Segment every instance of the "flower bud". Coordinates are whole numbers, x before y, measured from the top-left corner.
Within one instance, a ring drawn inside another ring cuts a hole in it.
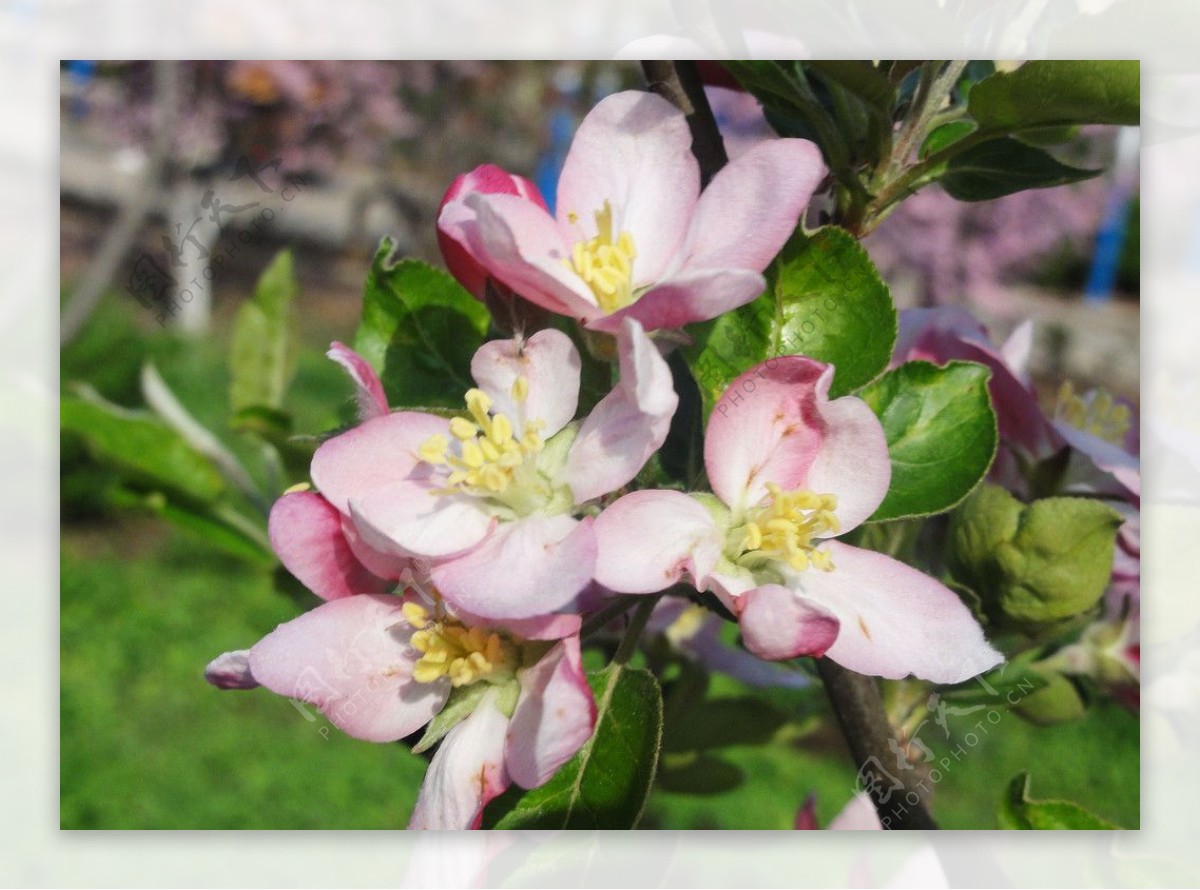
[[[460,200],[470,193],[516,195],[531,201],[545,211],[546,203],[536,185],[528,179],[510,174],[497,166],[485,163],[468,173],[457,176],[443,197],[439,211],[453,201]],[[448,270],[475,298],[484,301],[488,274],[468,253],[464,247],[446,233],[439,222],[437,238],[439,247]]]

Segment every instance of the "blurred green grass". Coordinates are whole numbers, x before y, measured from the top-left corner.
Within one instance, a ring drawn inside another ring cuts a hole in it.
[[[86,480],[98,472],[83,454],[64,446],[64,520],[61,551],[60,824],[65,829],[403,828],[413,805],[427,762],[401,745],[375,745],[346,738],[312,709],[302,710],[264,690],[222,693],[203,682],[203,665],[223,651],[248,647],[277,625],[318,603],[305,593],[300,601],[276,589],[269,573],[229,558],[201,540],[152,519],[113,514],[101,499],[88,501]],[[994,828],[996,806],[1010,777],[1030,768],[1035,797],[1072,799],[1124,827],[1137,828],[1139,792],[1138,720],[1115,706],[1103,704],[1077,723],[1039,729],[1008,713],[949,769],[938,786],[934,813],[946,828]],[[649,801],[643,827],[789,829],[806,794],[815,793],[820,824],[827,824],[852,794],[854,771],[816,689],[803,692],[772,691],[767,697],[787,721],[766,745],[732,743],[707,752],[697,769],[725,776],[725,791],[696,795],[656,788]],[[227,430],[225,332],[194,342],[149,329],[131,306],[110,300],[62,360],[62,384],[84,379],[116,402],[138,404],[136,377],[142,361],[151,357],[187,408],[240,453],[252,452]],[[287,405],[301,433],[330,429],[344,420],[352,396],[342,373],[321,355],[330,338],[350,339],[350,330],[308,331]],[[953,740],[923,733],[937,757],[947,757],[974,723],[964,718]],[[710,686],[709,697],[731,700],[755,693],[720,676]],[[672,767],[687,767],[688,758],[675,756]]]

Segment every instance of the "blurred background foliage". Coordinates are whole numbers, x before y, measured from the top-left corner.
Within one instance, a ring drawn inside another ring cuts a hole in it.
[[[185,409],[246,465],[257,487],[277,493],[296,479],[266,458],[260,439],[231,424],[229,353],[239,314],[272,256],[290,246],[300,293],[295,298],[295,376],[281,404],[294,434],[313,438],[353,418],[352,390],[341,370],[322,356],[331,340],[353,341],[363,282],[380,235],[391,234],[403,253],[437,262],[434,221],[441,193],[455,174],[489,161],[549,184],[576,122],[598,96],[641,81],[634,63],[277,63],[185,63],[169,154],[175,183],[223,182],[240,157],[280,159],[281,169],[306,178],[293,222],[265,226],[213,276],[210,308],[199,333],[166,324],[121,288],[139,254],[152,251],[177,223],[171,201],[154,208],[60,360],[64,396],[85,392],[126,409],[146,409],[142,368],[150,362]],[[401,828],[407,821],[426,762],[403,745],[371,745],[346,738],[316,712],[267,693],[222,695],[203,682],[203,666],[217,653],[246,646],[315,603],[312,595],[281,582],[272,564],[158,520],[155,484],[114,470],[69,429],[61,439],[61,827],[69,828]],[[1115,299],[1085,307],[1082,293],[1114,180],[1111,175],[1057,189],[1027,192],[981,204],[961,204],[930,188],[904,204],[865,242],[902,305],[964,304],[993,324],[1000,337],[1026,314],[1041,321],[1033,373],[1049,389],[1066,376],[1137,398],[1137,208],[1123,248]],[[790,828],[805,796],[815,793],[819,821],[826,824],[851,795],[855,775],[819,688],[757,690],[713,674],[695,718],[669,742],[643,828]],[[993,827],[1004,780],[1029,767],[1038,797],[1067,797],[1125,828],[1138,825],[1138,718],[1104,699],[1076,721],[1038,728],[1008,712],[970,747],[963,741],[972,721],[951,722],[949,737],[923,735],[938,759],[965,748],[939,784],[933,804],[945,826]],[[70,63],[64,66],[61,270],[67,304],[121,212],[125,173],[148,163],[156,107],[149,63]],[[762,123],[745,95],[711,91],[732,154]],[[1094,127],[1079,150],[1108,166],[1116,150],[1113,131]],[[666,704],[697,701],[685,675],[665,684]],[[345,205],[356,214],[342,227],[304,223]],[[1105,356],[1128,348],[1133,370]],[[218,234],[213,253],[239,236],[233,229]],[[371,200],[341,200],[366,185]]]

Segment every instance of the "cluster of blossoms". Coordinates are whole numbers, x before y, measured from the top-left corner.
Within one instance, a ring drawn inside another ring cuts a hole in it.
[[[828,398],[835,368],[798,355],[774,359],[745,371],[712,411],[703,453],[711,491],[626,490],[665,441],[678,401],[664,354],[672,339],[653,335],[742,306],[764,290],[763,271],[790,235],[825,172],[815,145],[782,138],[754,146],[718,173],[703,193],[686,120],[669,103],[649,93],[627,92],[604,99],[583,121],[564,165],[553,216],[532,183],[487,166],[458,179],[447,194],[438,226],[449,270],[478,298],[497,288],[578,322],[617,358],[617,383],[582,419],[579,414],[581,356],[570,336],[552,327],[485,343],[474,356],[464,412],[454,417],[390,409],[379,380],[366,362],[338,343],[330,351],[358,386],[363,422],[320,446],[310,467],[313,488],[284,494],[270,514],[270,539],[283,564],[326,603],[275,630],[251,649],[222,656],[209,667],[209,680],[226,688],[257,686],[311,703],[351,736],[378,742],[400,740],[429,725],[419,750],[438,742],[410,827],[464,828],[478,825],[485,803],[511,783],[530,789],[547,781],[592,735],[596,712],[580,659],[581,618],[614,594],[653,594],[681,583],[715,595],[738,621],[746,648],[764,660],[823,655],[864,674],[954,684],[1002,661],[960,599],[939,582],[890,558],[837,541],[873,514],[889,488],[891,469],[882,424],[857,397]]]

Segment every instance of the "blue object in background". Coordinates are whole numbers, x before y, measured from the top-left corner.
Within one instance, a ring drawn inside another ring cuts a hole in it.
[[[1128,230],[1138,166],[1139,138],[1137,128],[1123,128],[1118,137],[1114,179],[1106,205],[1104,218],[1097,234],[1095,249],[1084,293],[1084,301],[1097,304],[1109,302],[1113,296],[1121,257]]]
[[[71,90],[72,97],[68,105],[68,110],[72,117],[79,119],[87,117],[90,109],[84,94],[88,85],[94,77],[99,63],[95,60],[69,60],[65,62],[66,76],[72,81]]]

